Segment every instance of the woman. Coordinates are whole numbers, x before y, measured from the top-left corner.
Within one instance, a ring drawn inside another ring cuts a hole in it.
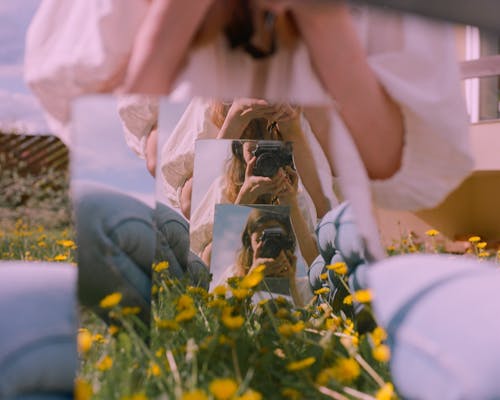
[[[272,204],[289,206],[291,219],[298,241],[301,253],[309,266],[318,254],[314,231],[316,216],[315,207],[304,188],[299,183],[299,176],[292,164],[280,166],[272,176],[260,176],[255,168],[258,159],[254,153],[257,147],[270,142],[252,141],[232,141],[231,146],[232,155],[226,164],[224,176],[217,179],[210,187],[208,191],[194,212],[191,221],[191,246],[195,252],[200,252],[205,262],[209,264],[211,249],[213,220],[215,204],[231,203],[236,204]],[[265,125],[247,134],[250,138],[277,139],[281,138],[279,131],[273,128],[269,131]],[[282,142],[274,142],[278,149],[286,149]],[[289,155],[291,163],[291,148]]]
[[[235,263],[224,271],[218,279],[218,284],[223,284],[229,278],[235,276],[242,277],[261,265],[265,266],[264,274],[271,292],[278,291],[284,294],[290,294],[297,305],[302,305],[307,297],[306,290],[299,291],[301,286],[296,277],[296,269],[297,257],[295,256],[296,240],[289,216],[281,211],[268,208],[254,208],[249,214],[241,238],[241,247],[237,255]]]

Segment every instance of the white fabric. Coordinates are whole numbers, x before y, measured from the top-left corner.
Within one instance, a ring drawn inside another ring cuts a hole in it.
[[[73,0],[69,1],[43,0],[40,5],[27,31],[25,57],[25,80],[44,108],[49,126],[54,134],[58,135],[65,143],[69,144],[70,102],[80,94],[108,91],[125,70],[136,33],[147,11],[149,4],[149,0],[127,0],[125,7],[123,0]]]
[[[405,16],[395,13],[384,13],[368,8],[358,7],[353,12],[361,41],[365,47],[369,63],[387,91],[401,107],[405,125],[405,143],[401,168],[394,176],[386,180],[369,181],[351,137],[337,112],[332,108],[331,134],[333,138],[331,152],[335,157],[339,172],[342,190],[359,219],[360,229],[374,258],[382,258],[384,253],[379,241],[375,219],[371,211],[372,198],[376,205],[389,209],[414,210],[435,206],[469,174],[474,165],[470,150],[466,109],[460,89],[454,34],[451,26],[414,16]],[[257,64],[242,51],[228,51],[225,41],[221,38],[214,43],[192,51],[187,65],[175,84],[186,94],[226,98],[250,96],[255,80],[259,79]],[[270,61],[266,90],[266,99],[311,104],[332,104],[313,71],[305,46],[301,42],[293,50],[281,49]]]
[[[153,96],[135,95],[129,95],[127,96],[121,96],[118,101],[118,112],[120,116],[125,135],[125,139],[128,146],[140,157],[146,159],[146,146],[147,138],[152,129],[158,123],[159,103],[158,98]]]

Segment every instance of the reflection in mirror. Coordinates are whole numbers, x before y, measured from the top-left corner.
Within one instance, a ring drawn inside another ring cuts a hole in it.
[[[75,102],[73,110],[73,148],[71,169],[73,200],[77,231],[79,275],[78,280],[78,292],[81,303],[90,308],[107,321],[109,321],[108,309],[99,306],[102,299],[111,294],[119,292],[121,296],[120,306],[133,310],[145,324],[143,329],[147,330],[150,310],[151,268],[155,247],[155,230],[153,221],[154,199],[154,181],[143,158],[146,146],[139,146],[139,141],[130,140],[134,133],[140,129],[151,131],[154,126],[143,126],[133,119],[134,110],[127,98],[119,100],[111,96],[90,96],[81,98]]]
[[[260,99],[236,99],[232,101],[222,101],[211,99],[195,98],[185,105],[161,101],[158,145],[157,186],[158,199],[167,206],[180,212],[190,223],[190,247],[192,252],[200,257],[206,265],[211,265],[212,233],[215,205],[220,203],[237,204],[263,204],[289,206],[293,230],[298,238],[297,252],[300,256],[297,265],[298,273],[303,276],[318,254],[314,230],[317,220],[326,214],[330,207],[338,203],[332,189],[332,176],[331,169],[312,129],[325,129],[326,112],[320,107],[302,107],[285,103],[276,104]]]
[[[211,288],[225,284],[230,277],[242,277],[263,266],[264,280],[260,287],[262,290],[257,293],[257,297],[261,299],[273,295],[281,295],[290,296],[295,303],[302,304],[310,299],[311,295],[308,291],[308,282],[304,274],[297,274],[298,264],[303,261],[297,251],[298,247],[296,238],[290,218],[290,208],[286,206],[260,205],[252,206],[246,206],[227,204],[217,204],[215,210],[214,237],[212,251],[211,269],[213,276]]]

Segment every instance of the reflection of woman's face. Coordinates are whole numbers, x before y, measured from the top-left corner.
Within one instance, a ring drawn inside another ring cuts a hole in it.
[[[286,230],[286,229],[283,225],[276,221],[272,221],[267,221],[263,223],[250,235],[252,252],[253,251],[255,255],[255,253],[258,247],[261,242],[261,238],[264,230],[268,228],[275,227],[279,226],[280,227]]]

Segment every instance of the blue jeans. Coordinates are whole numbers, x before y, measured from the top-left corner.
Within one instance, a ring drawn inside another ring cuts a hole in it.
[[[1,262],[0,267],[0,399],[22,400],[59,400],[72,398],[73,386],[77,365],[76,335],[77,331],[77,321],[75,287],[77,270],[74,266],[64,264],[25,262]]]
[[[187,222],[176,212],[159,203],[154,210],[142,202],[122,193],[92,185],[86,184],[75,187],[73,201],[76,219],[78,250],[78,296],[81,303],[90,308],[106,320],[108,314],[99,307],[100,299],[113,292],[119,292],[123,294],[122,302],[124,306],[141,306],[140,318],[144,321],[149,321],[150,315],[152,264],[155,260],[167,260],[170,266],[169,270],[172,275],[180,279],[187,277],[194,284],[208,288],[209,274],[205,264],[189,250],[189,230]]]

